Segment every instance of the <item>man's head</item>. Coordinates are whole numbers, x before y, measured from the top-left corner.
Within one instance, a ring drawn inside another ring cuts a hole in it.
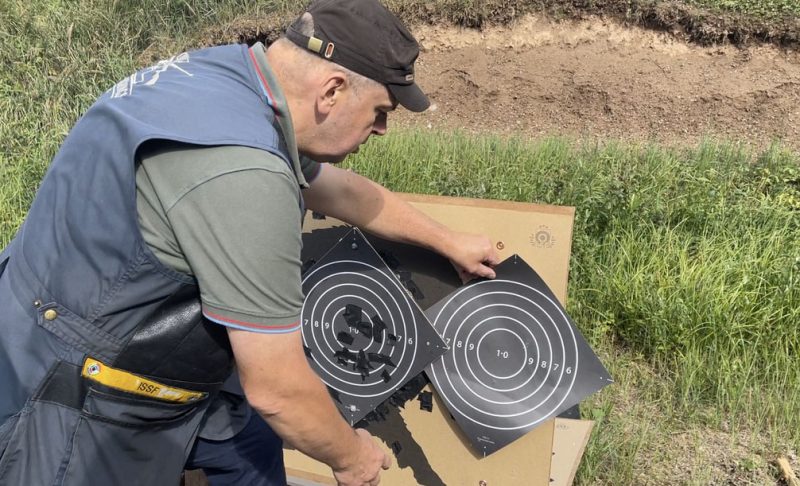
[[[268,53],[290,105],[300,151],[319,160],[336,162],[353,152],[372,134],[382,135],[386,130],[386,116],[398,103],[413,111],[424,111],[430,102],[414,81],[414,64],[419,52],[418,44],[400,21],[376,0],[316,0],[288,29],[285,37],[274,43]]]
[[[414,65],[419,53],[419,46],[411,34],[399,20],[377,0],[317,0],[310,5],[306,15],[302,16],[287,29],[286,37],[297,45],[317,55],[386,86],[399,103],[411,111],[424,111],[429,105],[429,100],[415,83]],[[306,25],[309,14],[313,22],[313,33],[309,35]]]

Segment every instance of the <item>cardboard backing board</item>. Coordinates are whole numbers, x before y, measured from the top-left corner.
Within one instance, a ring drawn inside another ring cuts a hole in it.
[[[591,420],[577,420],[558,418],[554,421],[553,438],[553,453],[550,465],[550,486],[570,486],[573,481],[594,425]],[[286,473],[290,486],[314,486],[335,484],[328,471],[321,471],[326,474],[315,474],[306,470],[287,468]],[[194,471],[187,471],[182,484],[186,486],[209,486],[201,469]],[[308,467],[322,466],[318,463],[310,463]],[[398,467],[396,463],[394,467]]]
[[[554,206],[512,202],[409,194],[401,194],[403,198],[428,215],[455,230],[485,234],[494,240],[501,261],[516,253],[533,266],[562,304],[566,303],[569,264],[574,216],[574,207]]]
[[[382,484],[393,486],[420,484],[476,485],[483,480],[488,485],[523,484],[535,486],[550,484],[550,468],[554,422],[549,420],[523,437],[486,458],[480,458],[473,450],[435,392],[428,388],[434,394],[432,411],[421,410],[419,401],[409,401],[404,408],[391,410],[385,421],[372,423],[368,430],[383,439],[387,452],[395,441],[403,446],[395,458],[395,466],[382,474]],[[494,201],[402,194],[411,204],[454,230],[488,235],[495,244],[501,260],[517,253],[533,266],[561,303],[566,301],[568,272],[574,208]],[[369,236],[370,242],[389,260],[395,259],[399,263],[398,272],[406,272],[423,294],[415,296],[420,308],[426,309],[462,285],[455,272],[447,261],[415,247],[394,244]],[[314,219],[309,213],[304,224],[304,260],[319,258],[350,229],[331,218],[322,220]],[[285,461],[291,477],[324,484],[323,478],[332,478],[329,468],[293,450],[286,450]]]
[[[533,267],[563,305],[567,299],[568,274],[574,215],[574,208],[526,203],[400,193],[401,197],[434,219],[457,231],[484,234],[492,238],[501,261],[516,253]],[[322,220],[314,219],[309,211],[304,224],[304,254],[321,256],[348,230],[341,228],[337,236],[329,235],[326,239],[308,238],[313,231],[343,225],[340,221],[329,218]],[[444,297],[447,293],[417,301],[424,310]],[[403,265],[413,264],[413,259],[402,258]],[[452,285],[461,285],[453,271]],[[317,249],[306,252],[308,245],[318,244]],[[417,249],[409,246],[400,250],[410,253]],[[450,270],[445,261],[445,269]]]
[[[473,451],[457,424],[450,418],[442,401],[433,391],[434,403],[432,412],[420,410],[417,402],[411,402],[400,411],[398,419],[379,423],[380,428],[370,427],[369,431],[381,439],[386,453],[394,454],[389,444],[407,434],[414,440],[406,441],[407,445],[393,459],[392,467],[381,474],[381,485],[398,486],[420,485],[431,486],[454,485],[480,485],[482,480],[488,485],[518,485],[545,486],[550,484],[550,466],[554,428],[554,421],[550,420],[500,451],[485,458],[480,458]],[[317,480],[317,484],[334,484],[328,467],[295,451],[285,450],[285,458],[288,475],[293,478]]]
[[[553,453],[550,471],[552,481],[550,486],[567,486],[572,485],[582,456],[589,439],[594,425],[594,421],[556,418],[553,440]]]
[[[556,418],[553,425],[552,450],[552,456],[550,468],[550,486],[568,486],[572,485],[594,425],[594,421]],[[329,475],[315,474],[301,470],[286,468],[290,486],[313,486],[335,484]],[[198,486],[207,485],[206,481],[194,483],[187,481],[186,486]],[[386,482],[385,474],[382,483]],[[318,462],[314,464],[321,466]]]

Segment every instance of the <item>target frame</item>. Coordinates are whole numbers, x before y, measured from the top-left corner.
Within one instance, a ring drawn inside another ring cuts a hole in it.
[[[426,368],[426,373],[451,414],[477,451],[485,456],[497,451],[542,423],[575,405],[583,398],[612,382],[610,376],[552,292],[534,270],[519,255],[514,255],[496,267],[496,279],[475,281],[453,292],[428,309],[425,313],[451,350]]]
[[[330,391],[341,413],[352,425],[360,420],[447,350],[446,346],[413,298],[359,230],[354,228],[343,237],[318,261],[302,275],[302,284],[305,298],[301,314],[302,339],[310,365]]]

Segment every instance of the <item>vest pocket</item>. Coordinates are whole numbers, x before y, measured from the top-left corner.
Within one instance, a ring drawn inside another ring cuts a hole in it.
[[[39,398],[31,400],[15,420],[15,424],[3,424],[0,433],[6,432],[7,437],[0,436],[0,445],[7,443],[4,452],[0,447],[0,485],[19,485],[55,484],[61,486],[86,486],[178,484],[183,466],[210,398],[188,403],[167,403],[91,384],[80,407],[73,408],[68,404],[69,400],[49,401],[59,396],[54,392],[41,393]]]
[[[208,398],[190,403],[165,403],[148,398],[134,395],[93,384],[87,394],[73,438],[73,447],[65,470],[64,485],[86,485],[139,484],[143,485],[166,484],[178,484],[181,472],[208,402]]]
[[[207,399],[189,403],[171,403],[139,396],[116,390],[97,384],[92,384],[85,401],[83,408],[83,415],[87,418],[131,428],[159,428],[190,420],[201,404],[205,404]]]

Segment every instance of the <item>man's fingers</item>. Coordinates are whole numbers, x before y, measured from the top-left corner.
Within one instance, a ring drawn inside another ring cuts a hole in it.
[[[496,275],[495,271],[490,267],[486,265],[481,265],[477,270],[475,273],[480,276],[486,278],[493,279],[497,276]]]
[[[384,457],[382,467],[385,471],[391,467],[392,463],[392,459],[390,455],[385,453],[384,452]]]
[[[465,284],[476,278],[481,277],[492,279],[496,278],[496,273],[489,265],[482,264],[473,269],[468,270],[453,263],[461,280]]]

